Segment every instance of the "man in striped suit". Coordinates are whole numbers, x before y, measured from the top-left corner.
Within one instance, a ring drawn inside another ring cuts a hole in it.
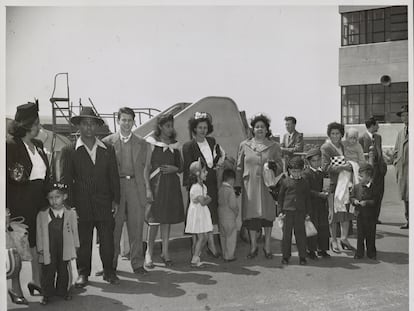
[[[92,107],[83,107],[80,115],[71,118],[71,122],[79,128],[80,136],[75,143],[66,146],[62,151],[61,161],[63,174],[62,179],[68,186],[69,204],[76,209],[79,217],[78,226],[80,245],[77,255],[77,265],[79,277],[75,283],[75,287],[83,287],[87,285],[91,270],[91,264],[93,231],[96,227],[100,243],[100,255],[104,270],[103,279],[112,284],[120,284],[113,268],[114,246],[114,240],[113,236],[114,222],[113,214],[118,210],[120,199],[120,189],[118,169],[114,148],[109,144],[104,143],[95,137],[98,127],[103,125],[104,121],[96,115]]]

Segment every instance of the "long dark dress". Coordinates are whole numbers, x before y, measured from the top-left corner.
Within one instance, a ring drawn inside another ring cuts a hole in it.
[[[172,174],[163,174],[160,172],[151,179],[151,188],[153,193],[154,201],[151,207],[151,212],[154,222],[162,224],[176,224],[184,221],[184,208],[179,177],[178,173]],[[179,149],[173,149],[173,153],[169,148],[158,146],[153,144],[154,148],[152,152],[151,161],[151,174],[155,171],[162,165],[172,165],[178,167],[180,173],[182,169],[182,161]]]
[[[195,139],[193,139],[184,144],[182,149],[184,160],[183,185],[189,189],[190,185],[188,180],[189,176],[189,168],[192,162],[197,161],[199,158],[206,163],[206,161]],[[216,170],[207,166],[207,171],[208,173],[206,181],[204,183],[207,188],[207,193],[212,199],[208,207],[209,208],[213,224],[218,224],[218,188]],[[210,147],[212,154],[214,150],[216,143],[215,139],[211,137],[205,137]]]

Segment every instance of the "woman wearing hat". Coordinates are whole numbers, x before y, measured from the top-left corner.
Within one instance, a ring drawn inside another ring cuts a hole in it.
[[[26,104],[18,106],[15,117],[8,130],[9,136],[6,142],[6,166],[7,173],[6,204],[11,214],[11,218],[18,217],[24,217],[24,222],[28,227],[28,237],[32,258],[31,264],[32,268],[32,280],[28,284],[28,288],[31,295],[33,295],[35,290],[40,293],[40,266],[38,262],[38,257],[36,249],[36,217],[39,210],[47,205],[46,196],[46,189],[49,178],[49,165],[47,157],[44,151],[42,142],[34,138],[39,134],[40,126],[38,112],[38,103],[36,99],[35,103],[30,102]],[[22,294],[16,292],[17,297]]]
[[[218,145],[213,137],[209,136],[213,131],[212,117],[209,113],[203,112],[196,112],[193,117],[189,120],[189,131],[192,139],[184,144],[182,150],[184,163],[183,172],[183,186],[190,187],[188,179],[189,177],[189,168],[192,162],[196,161],[200,158],[207,167],[208,174],[205,183],[208,190],[208,194],[212,199],[208,206],[211,216],[213,225],[218,225],[218,189],[216,169],[224,161],[225,153],[223,149]],[[213,233],[211,231],[208,235],[207,251],[213,257],[218,258],[219,254],[215,245]]]
[[[242,211],[243,225],[249,230],[250,240],[250,252],[247,256],[250,260],[258,255],[256,232],[264,228],[265,234],[265,244],[263,250],[266,258],[271,259],[272,255],[270,248],[271,234],[273,223],[276,217],[276,211],[275,202],[264,182],[263,175],[263,168],[266,163],[274,170],[276,176],[283,172],[282,152],[279,143],[270,139],[271,134],[269,118],[261,114],[254,117],[250,123],[253,137],[242,142],[239,149],[236,176],[236,185],[242,192]]]
[[[397,114],[401,119],[404,124],[404,127],[398,134],[394,150],[394,164],[396,171],[397,182],[399,187],[401,198],[404,202],[405,206],[405,215],[407,223],[400,228],[403,229],[409,229],[409,197],[408,174],[409,170],[408,169],[409,154],[408,153],[409,148],[408,127],[408,122],[409,118],[408,111],[408,105],[406,105],[401,107],[401,110]]]

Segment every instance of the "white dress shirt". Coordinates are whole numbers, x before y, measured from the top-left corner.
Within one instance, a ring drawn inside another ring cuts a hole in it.
[[[207,166],[210,168],[214,167],[213,166],[213,154],[209,144],[208,145],[208,141],[206,139],[202,142],[197,142],[198,146],[206,161]]]
[[[75,149],[76,151],[79,147],[84,146],[84,147],[88,153],[93,163],[94,164],[95,164],[96,158],[96,151],[98,146],[103,148],[106,149],[108,149],[107,148],[104,143],[100,140],[96,138],[95,140],[95,144],[93,146],[91,150],[85,145],[81,138],[82,137],[79,137],[76,143]]]
[[[46,175],[47,167],[39,153],[36,146],[34,147],[35,151],[33,154],[29,147],[25,142],[23,142],[26,148],[32,163],[32,169],[29,178],[29,180],[35,180],[39,179],[44,180]]]
[[[127,136],[122,135],[122,134],[123,133],[119,132],[120,137],[122,142],[125,143],[127,143],[130,139],[132,136],[132,132],[129,132],[131,133]]]

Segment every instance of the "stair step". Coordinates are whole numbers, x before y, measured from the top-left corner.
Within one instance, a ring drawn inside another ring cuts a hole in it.
[[[50,98],[50,100],[52,103],[57,102],[69,102],[69,98],[51,97],[53,98]]]

